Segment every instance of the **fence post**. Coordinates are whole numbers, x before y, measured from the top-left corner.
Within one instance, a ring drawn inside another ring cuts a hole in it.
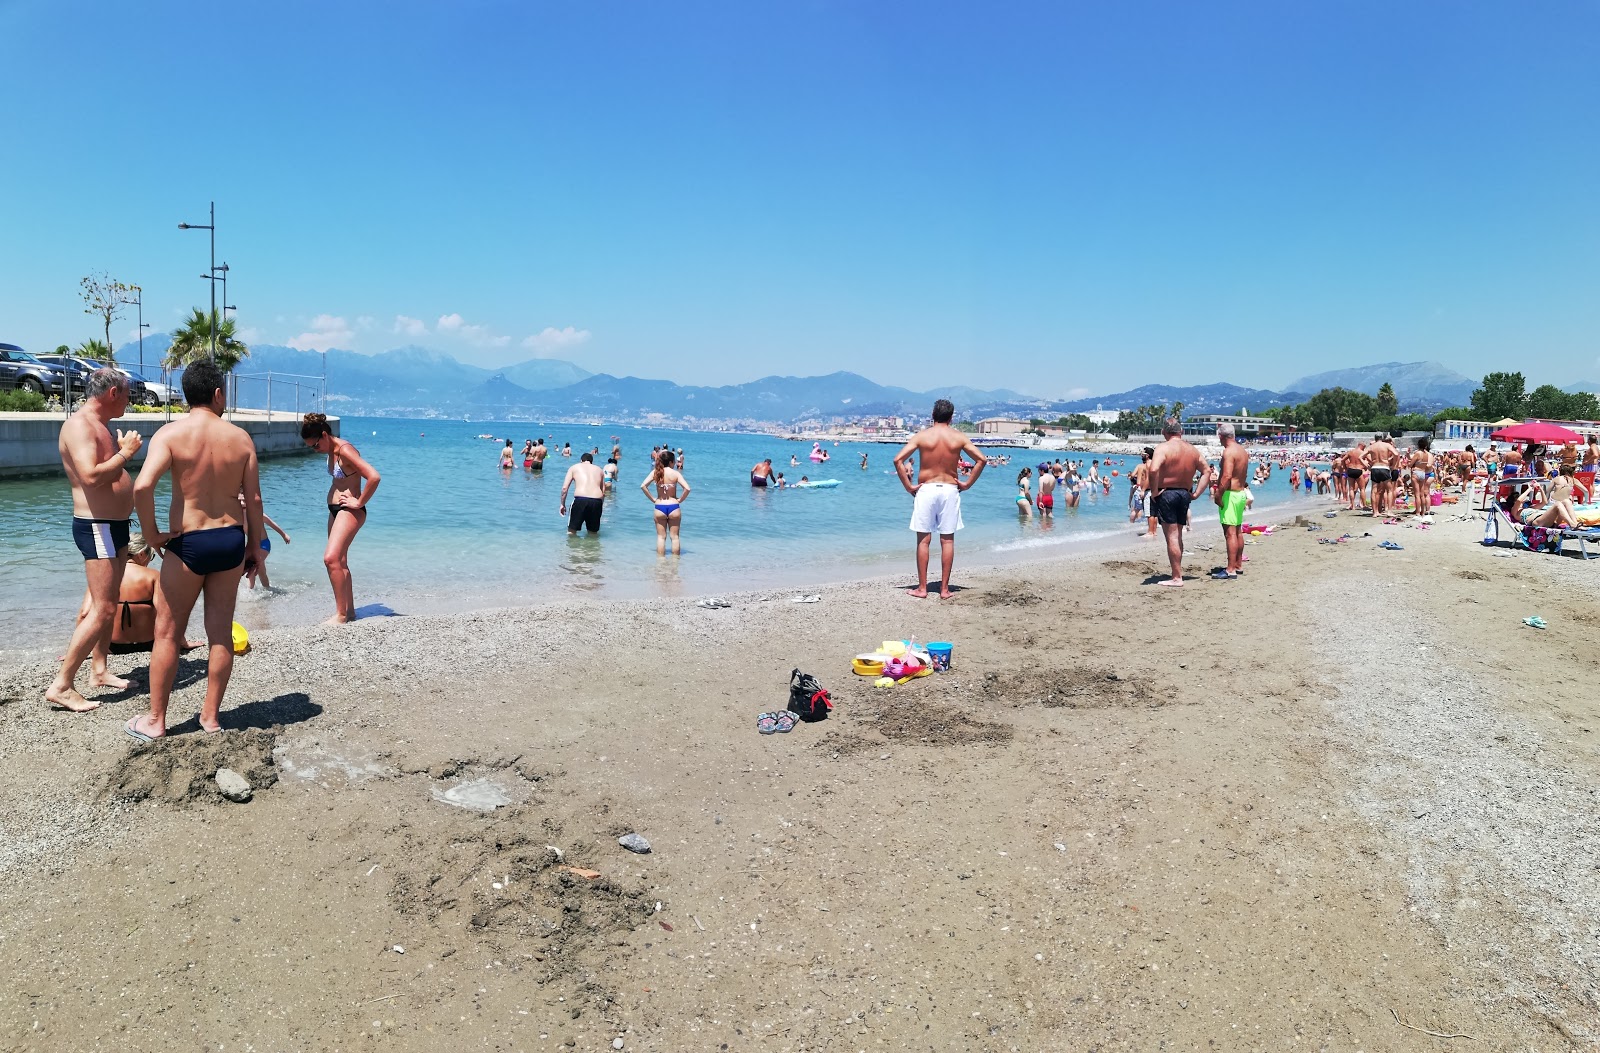
[[[272,386],[273,378],[270,370],[267,374],[267,391],[266,402],[267,424],[267,431],[270,436],[271,432],[272,412]]]

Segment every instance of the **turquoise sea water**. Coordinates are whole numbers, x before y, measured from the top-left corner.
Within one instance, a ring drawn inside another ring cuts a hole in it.
[[[382,485],[350,554],[357,602],[363,613],[443,613],[587,595],[623,598],[785,587],[912,570],[911,500],[892,474],[893,444],[831,443],[829,464],[808,461],[811,444],[757,436],[593,426],[346,417],[342,432],[382,474]],[[81,559],[70,538],[70,498],[64,479],[0,482],[0,584],[0,650],[64,641],[83,591]],[[241,591],[239,620],[250,627],[313,621],[332,613],[331,594],[321,560],[326,530],[326,458],[310,457],[264,461],[261,478],[267,514],[292,535],[287,547],[275,535],[268,567],[274,590]],[[1020,467],[1047,459],[1043,451],[1012,450],[1010,466],[991,466],[963,499],[964,528],[958,535],[958,567],[998,562],[1019,553],[1050,554],[1133,530],[1127,523],[1128,483],[1118,477],[1110,495],[1089,494],[1076,510],[1058,507],[1054,525],[1017,517],[1015,480]],[[542,473],[497,468],[502,441],[475,438],[481,433],[513,439],[519,453],[524,440],[543,434],[555,450],[570,441],[574,456],[598,445],[603,464],[617,435],[623,448],[618,492],[607,500],[600,537],[567,537],[558,494],[570,461],[552,455]],[[684,510],[681,558],[657,558],[650,502],[637,488],[649,471],[650,447],[662,443],[686,450],[685,475],[694,490]],[[837,479],[837,488],[780,492],[749,487],[749,468],[769,456],[788,481]],[[1258,494],[1257,510],[1290,500],[1286,472],[1275,472],[1269,494]]]

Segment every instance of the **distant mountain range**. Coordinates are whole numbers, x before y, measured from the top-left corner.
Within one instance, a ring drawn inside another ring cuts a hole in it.
[[[1120,393],[1075,400],[1057,404],[1064,413],[1088,412],[1098,409],[1112,410],[1133,409],[1148,405],[1169,405],[1182,401],[1185,413],[1238,413],[1242,408],[1254,413],[1270,408],[1302,402],[1311,396],[1294,391],[1284,392],[1246,388],[1224,382],[1210,385],[1179,387],[1160,385],[1148,385]]]
[[[338,349],[323,353],[259,344],[239,370],[241,375],[277,374],[285,386],[274,385],[274,406],[290,406],[294,396],[288,375],[320,378],[326,361],[330,409],[340,413],[382,416],[634,420],[785,426],[802,421],[823,421],[880,416],[925,417],[937,397],[951,398],[962,420],[994,416],[1055,418],[1072,413],[1184,403],[1186,414],[1256,412],[1305,401],[1322,388],[1340,386],[1374,395],[1386,381],[1395,389],[1402,411],[1428,411],[1467,404],[1476,382],[1435,362],[1387,363],[1331,371],[1300,378],[1282,392],[1223,383],[1182,387],[1150,385],[1116,393],[1064,401],[1035,398],[1014,391],[950,387],[921,392],[879,384],[848,371],[810,377],[770,376],[743,384],[712,387],[592,373],[573,363],[554,359],[533,359],[495,370],[467,364],[444,352],[409,345],[372,356]],[[249,378],[239,384],[239,404],[259,407],[266,402],[265,384]],[[145,339],[145,362],[155,364],[171,342],[164,334]],[[125,366],[137,362],[131,345],[123,346],[117,356]],[[1579,383],[1564,390],[1596,390],[1597,384]]]
[[[1294,390],[1314,393],[1325,388],[1340,387],[1375,396],[1383,383],[1389,383],[1403,405],[1426,404],[1441,408],[1466,405],[1479,382],[1437,363],[1429,361],[1408,363],[1393,362],[1335,370],[1301,378],[1289,385]]]

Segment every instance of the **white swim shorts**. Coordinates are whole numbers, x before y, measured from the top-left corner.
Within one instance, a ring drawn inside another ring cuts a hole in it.
[[[960,511],[960,492],[956,484],[942,483],[923,483],[916,491],[910,529],[920,533],[952,534],[963,527]]]

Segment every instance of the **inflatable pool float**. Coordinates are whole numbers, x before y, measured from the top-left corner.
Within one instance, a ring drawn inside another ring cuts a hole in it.
[[[791,483],[789,488],[833,488],[839,485],[840,481],[836,479],[824,480]]]

